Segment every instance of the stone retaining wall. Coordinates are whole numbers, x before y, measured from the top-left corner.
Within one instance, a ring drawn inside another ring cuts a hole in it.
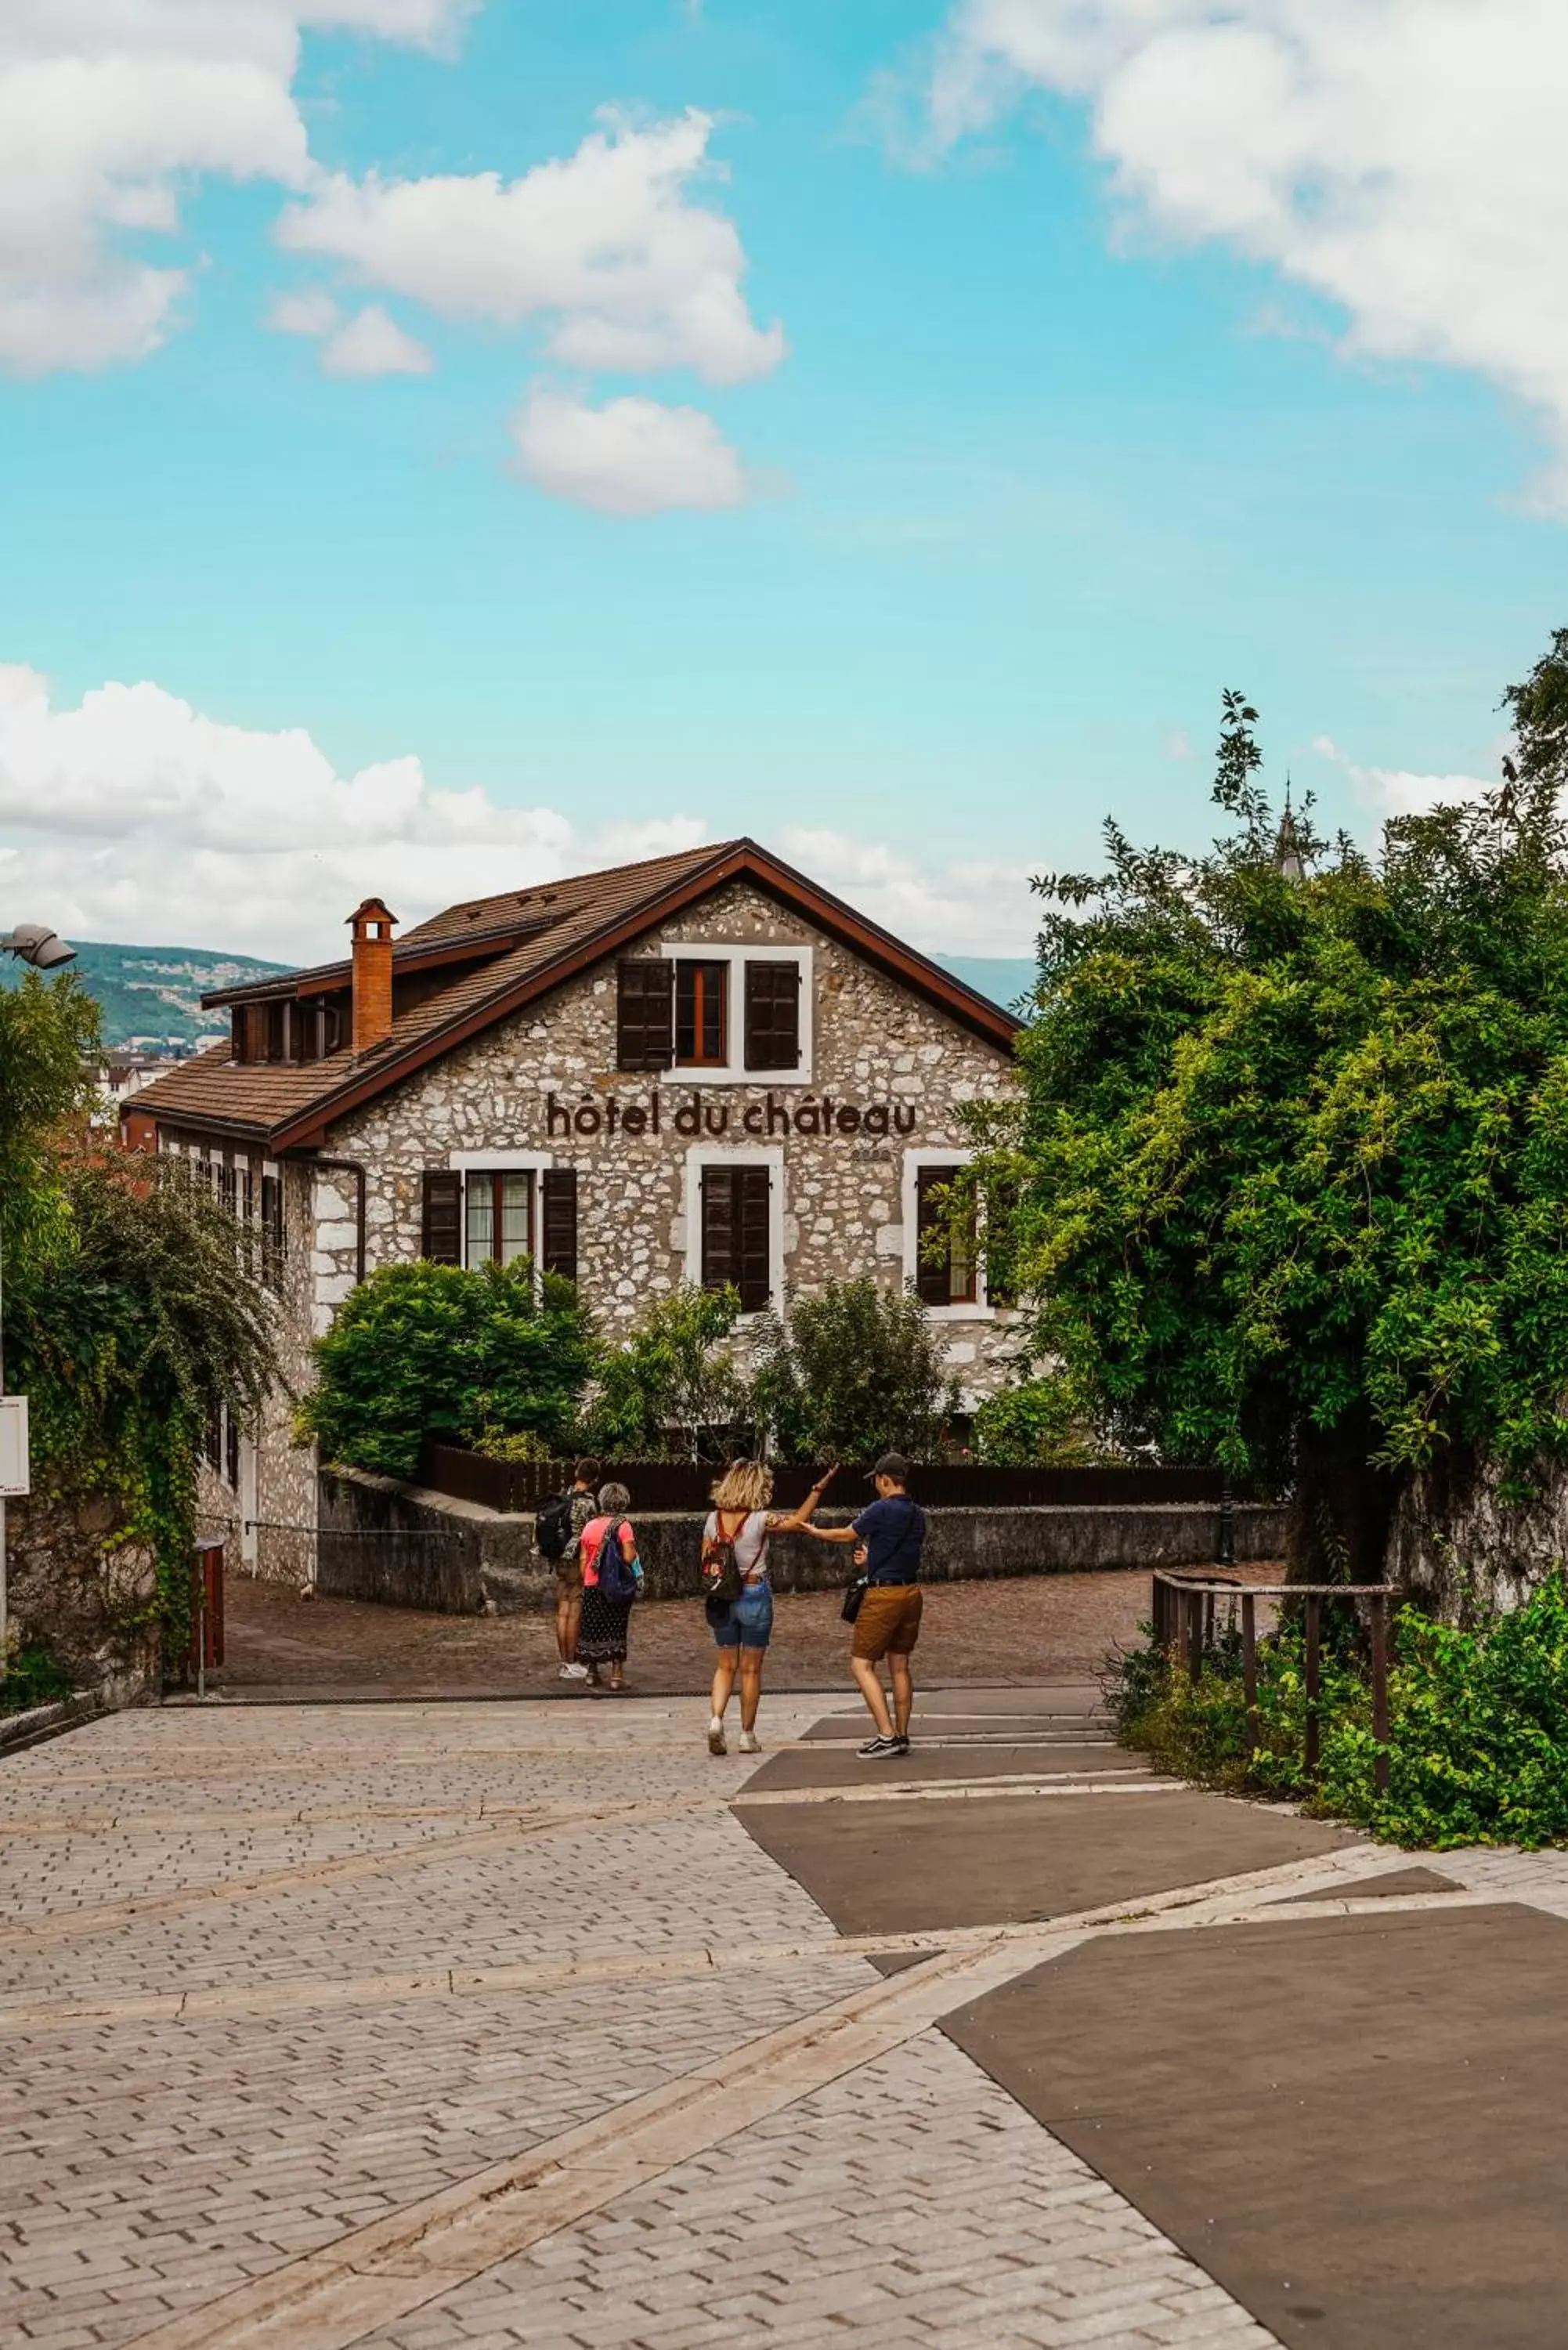
[[[320,1593],[452,1613],[543,1611],[555,1604],[556,1568],[535,1549],[533,1517],[508,1514],[362,1471],[340,1469],[320,1473],[317,1586]],[[927,1583],[1122,1568],[1147,1572],[1158,1566],[1209,1565],[1214,1555],[1217,1513],[1207,1504],[1147,1504],[1132,1506],[933,1510],[923,1565]],[[698,1596],[701,1517],[697,1513],[640,1513],[632,1512],[650,1597],[674,1598]],[[830,1590],[847,1578],[848,1552],[796,1536],[774,1539],[771,1562],[774,1585],[779,1591]],[[1282,1554],[1286,1513],[1272,1506],[1239,1505],[1235,1513],[1235,1554],[1242,1561],[1275,1559]],[[820,1523],[842,1525],[849,1513],[824,1509]]]

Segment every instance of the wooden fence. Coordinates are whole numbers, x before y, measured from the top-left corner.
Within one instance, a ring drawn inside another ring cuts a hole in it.
[[[935,1463],[913,1468],[909,1487],[915,1498],[930,1508],[978,1509],[1198,1505],[1218,1507],[1223,1495],[1220,1471],[1198,1467],[1046,1468]],[[544,1499],[571,1484],[573,1462],[507,1462],[450,1446],[429,1442],[421,1452],[419,1482],[431,1490],[507,1513],[532,1513]],[[627,1484],[637,1510],[654,1513],[705,1511],[720,1469],[711,1463],[618,1461],[605,1464],[604,1474]],[[842,1466],[824,1503],[830,1508],[859,1507],[871,1495],[867,1468]],[[819,1471],[811,1466],[780,1466],[774,1471],[774,1506],[787,1509],[802,1500]]]

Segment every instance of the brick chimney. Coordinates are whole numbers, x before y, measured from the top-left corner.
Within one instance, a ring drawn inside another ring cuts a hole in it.
[[[397,920],[378,897],[365,899],[349,919],[351,931],[352,1049],[356,1056],[369,1051],[389,1035],[392,1024],[392,934]]]

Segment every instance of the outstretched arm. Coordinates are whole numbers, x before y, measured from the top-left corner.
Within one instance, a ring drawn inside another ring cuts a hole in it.
[[[809,1523],[836,1470],[836,1463],[812,1486],[804,1501],[793,1513],[772,1514],[769,1520],[769,1532],[812,1531]]]

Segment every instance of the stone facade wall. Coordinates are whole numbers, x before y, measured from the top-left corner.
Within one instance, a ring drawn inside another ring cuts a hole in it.
[[[285,1245],[275,1289],[275,1332],[286,1384],[269,1394],[256,1428],[243,1436],[239,1482],[203,1461],[198,1473],[197,1531],[224,1540],[226,1575],[251,1574],[303,1586],[314,1577],[318,1482],[315,1447],[296,1449],[291,1437],[294,1398],[308,1389],[313,1376],[309,1344],[318,1324],[315,1290],[317,1276],[317,1189],[323,1180],[306,1165],[284,1162],[278,1170],[283,1182]]]
[[[148,1549],[124,1543],[112,1503],[100,1497],[72,1503],[36,1493],[6,1503],[7,1604],[10,1628],[24,1647],[40,1641],[79,1689],[108,1690],[121,1703],[139,1690],[156,1686],[159,1645],[151,1617],[156,1589],[156,1564]]]

